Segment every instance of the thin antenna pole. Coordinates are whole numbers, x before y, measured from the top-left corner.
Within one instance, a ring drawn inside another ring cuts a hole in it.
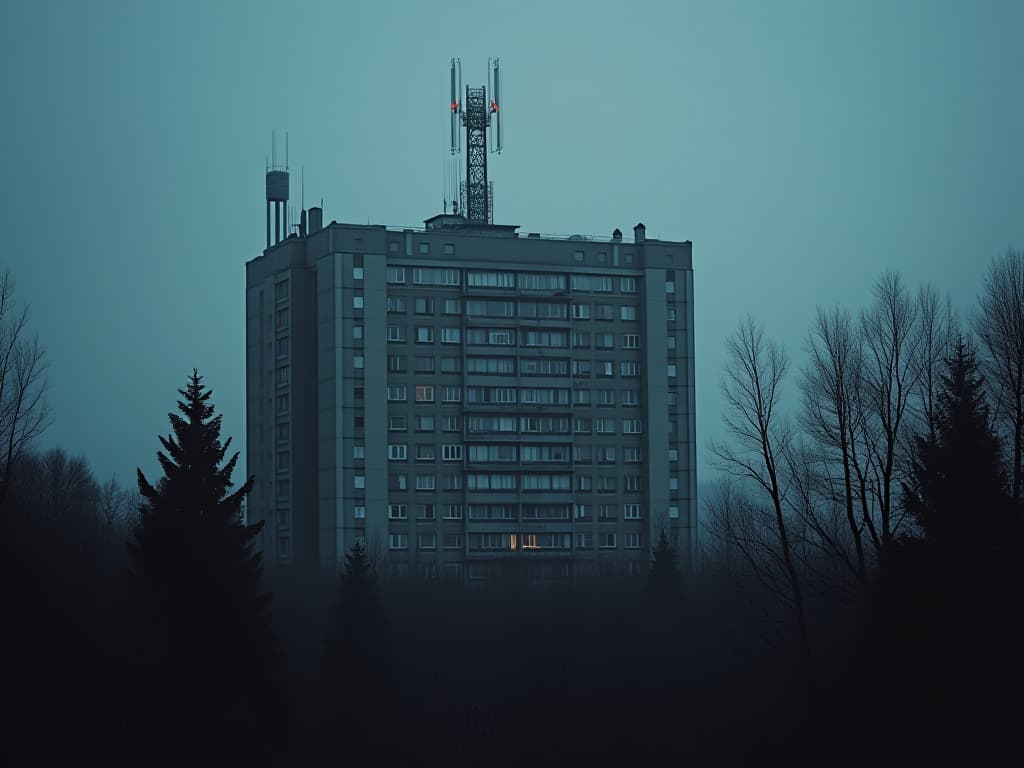
[[[285,169],[288,170],[289,160],[289,134],[286,130],[286,156]]]
[[[305,210],[304,201],[304,166],[302,166],[300,173],[300,210]]]

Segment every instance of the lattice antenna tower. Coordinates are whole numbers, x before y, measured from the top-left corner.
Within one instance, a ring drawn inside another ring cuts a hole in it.
[[[500,153],[503,148],[502,112],[500,104],[502,85],[499,58],[488,59],[487,85],[475,88],[466,85],[463,98],[461,61],[454,57],[451,61],[450,80],[451,93],[450,104],[450,150],[453,158],[461,154],[461,129],[465,129],[465,179],[461,181],[458,198],[460,206],[455,210],[473,223],[493,224],[493,183],[488,180],[487,161],[488,152]],[[488,102],[488,91],[492,95]]]

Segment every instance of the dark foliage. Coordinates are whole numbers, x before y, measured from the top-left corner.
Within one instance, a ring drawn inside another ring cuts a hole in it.
[[[221,416],[214,416],[209,391],[195,371],[177,405],[182,415],[169,413],[173,434],[160,439],[165,451],[157,454],[165,475],[155,487],[138,471],[138,483],[144,502],[129,554],[133,595],[140,603],[139,676],[143,683],[137,710],[139,734],[146,742],[172,740],[161,759],[191,762],[218,759],[239,762],[267,755],[281,746],[276,740],[287,728],[283,695],[277,675],[277,654],[270,626],[270,596],[261,586],[261,554],[254,551],[254,540],[263,525],[245,525],[239,506],[253,484],[253,477],[235,492],[228,492],[238,453],[220,467],[231,441],[220,442]]]

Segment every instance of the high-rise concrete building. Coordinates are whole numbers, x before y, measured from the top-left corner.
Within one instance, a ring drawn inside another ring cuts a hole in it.
[[[332,223],[322,227],[320,209],[312,209],[297,234],[277,242],[247,264],[247,463],[257,482],[246,506],[250,520],[265,520],[263,545],[268,564],[292,568],[311,566],[335,573],[354,542],[363,541],[386,575],[480,577],[515,563],[527,564],[537,576],[643,575],[662,529],[677,543],[683,567],[693,562],[697,533],[692,243],[646,239],[644,225],[636,225],[632,242],[621,236],[554,238],[450,215],[435,216],[420,230]]]

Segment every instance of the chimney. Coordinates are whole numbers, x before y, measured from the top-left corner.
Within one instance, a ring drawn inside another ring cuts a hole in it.
[[[300,215],[299,232],[299,236],[304,238],[307,234],[307,211],[303,209]]]
[[[643,223],[638,223],[634,228],[634,243],[643,243],[645,240],[645,227]]]
[[[322,208],[318,207],[311,207],[308,212],[308,230],[310,235],[314,234],[322,229]]]
[[[612,242],[621,242],[622,238],[622,233],[620,229],[616,228],[612,234]]]

